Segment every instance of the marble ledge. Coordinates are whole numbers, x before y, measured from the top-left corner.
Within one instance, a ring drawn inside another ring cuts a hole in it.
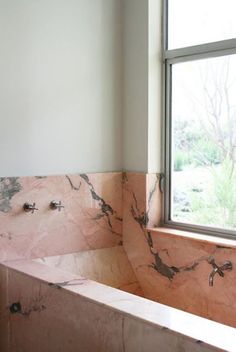
[[[140,322],[154,326],[158,329],[169,330],[175,334],[177,333],[193,340],[197,343],[201,342],[204,346],[212,346],[213,350],[217,349],[230,352],[235,351],[236,329],[216,322],[211,321],[183,311],[130,294],[110,287],[55,268],[51,268],[44,264],[35,262],[30,260],[18,260],[16,261],[4,262],[2,265],[23,275],[30,276],[37,280],[39,280],[44,284],[48,285],[53,289],[61,289],[61,293],[77,295],[81,298],[103,306],[109,309],[116,311],[125,316],[131,317]]]
[[[192,239],[199,242],[208,243],[216,245],[220,247],[225,247],[233,249],[235,248],[236,250],[236,239],[229,239],[222,237],[212,236],[193,232],[180,230],[172,228],[164,227],[159,227],[151,228],[153,227],[149,227],[145,229],[148,232],[152,232],[152,234],[158,234],[171,236],[175,237]]]

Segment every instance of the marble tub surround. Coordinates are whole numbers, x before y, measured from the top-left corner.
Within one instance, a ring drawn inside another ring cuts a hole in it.
[[[68,253],[90,249],[105,248],[119,245],[122,240],[122,173],[116,173],[85,174],[39,177],[0,178],[0,261],[22,258],[33,258]],[[36,206],[39,210],[33,214],[23,212],[22,207],[25,202],[36,202]],[[60,212],[50,209],[49,205],[52,200],[62,201],[65,208]]]
[[[8,338],[4,340],[0,338],[1,352],[17,352],[19,345],[24,352],[61,351],[73,352],[78,351],[100,351],[153,352],[158,350],[163,352],[182,351],[200,352],[215,351],[235,351],[236,330],[232,328],[145,299],[80,277],[76,275],[29,260],[17,260],[0,265],[0,273],[7,272],[8,289],[5,289],[0,301],[1,312],[0,321],[4,318],[4,323],[10,327]],[[15,312],[11,307],[15,303]],[[5,294],[8,299],[3,299]],[[2,329],[0,333],[2,338]]]
[[[69,272],[98,282],[128,292],[141,296],[143,296],[143,293],[138,282],[131,265],[124,250],[123,246],[116,246],[116,247],[92,250],[69,254],[54,256],[43,258],[35,259],[36,262],[40,262],[49,266],[61,269]]]

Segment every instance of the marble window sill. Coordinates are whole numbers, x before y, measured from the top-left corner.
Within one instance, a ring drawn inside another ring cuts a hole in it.
[[[174,229],[175,228],[161,227],[148,227],[147,230],[157,234],[165,234],[182,238],[187,238],[202,242],[209,243],[232,248],[236,248],[236,236],[234,241],[234,239],[227,239],[222,237],[216,237],[198,233],[180,230]]]

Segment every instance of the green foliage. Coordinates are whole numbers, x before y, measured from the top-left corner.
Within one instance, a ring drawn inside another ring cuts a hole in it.
[[[175,156],[174,163],[174,171],[182,171],[184,166],[188,164],[189,162],[188,156],[183,152],[179,150],[178,149],[175,153],[174,158]]]
[[[217,215],[215,204],[213,201],[211,193],[206,193],[206,192],[202,194],[192,192],[189,194],[190,200],[192,213],[192,217],[195,223],[204,225],[205,224],[212,225],[216,223]]]
[[[223,157],[222,152],[220,146],[216,142],[211,139],[209,139],[206,133],[202,133],[200,126],[195,121],[187,120],[189,121],[176,120],[174,127],[174,135],[175,149],[177,150],[175,158],[176,171],[182,170],[184,164],[194,164],[198,166],[211,165],[218,164],[223,161]],[[187,161],[186,159],[186,155],[188,156]],[[184,155],[180,155],[181,152]]]
[[[173,130],[174,144],[174,171],[184,171],[177,178],[179,183],[178,188],[179,193],[185,195],[186,201],[190,204],[188,209],[191,211],[186,212],[184,202],[179,198],[174,205],[174,212],[176,217],[182,221],[198,224],[220,227],[227,227],[236,228],[236,162],[234,164],[235,152],[230,141],[230,135],[232,138],[232,125],[226,126],[221,126],[221,132],[220,137],[217,133],[206,120],[203,127],[198,120],[192,120],[190,118],[183,120],[180,119],[175,121]],[[185,174],[185,170],[188,178],[186,183],[180,180]],[[200,186],[199,179],[201,180],[201,187]],[[202,192],[197,190],[202,188]]]
[[[200,137],[193,148],[192,157],[193,155],[193,160],[196,165],[208,165],[219,164],[222,158],[221,151],[218,146],[210,140],[205,137]]]
[[[236,217],[235,219],[236,211],[236,176],[235,167],[233,163],[230,159],[226,159],[219,167],[215,167],[212,169],[214,190],[215,199],[216,203],[221,209],[221,215],[226,223],[227,224],[232,226],[232,225],[236,226]]]
[[[205,182],[202,186],[202,192],[195,192],[196,179],[193,178],[192,186],[187,188],[185,187],[181,190],[186,194],[186,198],[189,202],[191,212],[186,214],[182,211],[182,207],[175,204],[175,208],[176,216],[183,221],[189,222],[197,224],[208,225],[225,228],[236,228],[236,171],[234,163],[230,159],[226,159],[220,164],[211,166],[207,169],[203,167],[193,169],[193,175],[196,169],[199,176],[199,170],[202,170],[204,176],[200,176],[202,181],[205,176],[206,178]]]

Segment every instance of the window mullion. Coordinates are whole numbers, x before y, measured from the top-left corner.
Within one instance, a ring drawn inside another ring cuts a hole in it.
[[[206,44],[170,50],[164,50],[164,60],[168,60],[172,63],[188,61],[213,57],[225,55],[236,54],[236,39],[227,40]]]

